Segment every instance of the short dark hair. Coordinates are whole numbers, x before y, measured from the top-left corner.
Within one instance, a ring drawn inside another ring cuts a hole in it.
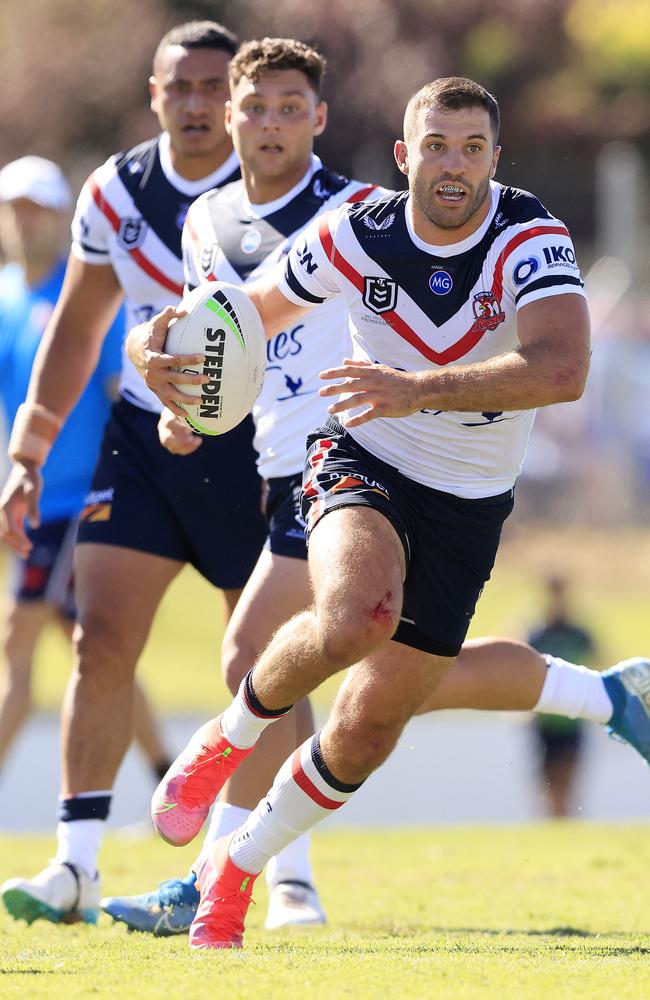
[[[154,55],[153,66],[155,67],[162,54],[168,47],[176,45],[187,49],[206,48],[225,51],[233,57],[237,51],[239,46],[238,36],[222,25],[213,21],[190,21],[172,28],[161,39]]]
[[[232,87],[236,86],[243,77],[256,82],[264,72],[269,72],[294,69],[303,73],[317,96],[319,97],[326,68],[326,59],[313,48],[295,39],[277,38],[266,38],[244,42],[229,66],[229,74]]]
[[[411,96],[406,108],[404,118],[404,138],[412,129],[414,121],[420,109],[436,107],[449,111],[456,111],[464,108],[480,106],[487,111],[493,133],[495,146],[498,138],[500,126],[500,116],[499,107],[495,97],[479,84],[474,81],[460,77],[449,77],[435,80],[427,84]]]

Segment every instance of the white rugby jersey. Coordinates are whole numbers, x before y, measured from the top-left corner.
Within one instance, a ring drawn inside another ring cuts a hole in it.
[[[393,192],[375,203],[345,206],[320,218],[297,240],[288,257],[282,291],[289,300],[299,304],[318,304],[342,292],[348,309],[354,357],[408,372],[483,361],[517,347],[516,312],[522,306],[541,298],[566,293],[584,294],[572,243],[567,229],[532,194],[491,182],[491,208],[481,228],[461,242],[447,246],[428,245],[414,233],[408,214],[408,192]],[[519,474],[535,411],[467,413],[426,409],[402,418],[377,418],[349,432],[358,443],[414,481],[467,499],[497,495],[511,488]]]
[[[234,152],[217,171],[198,181],[189,181],[179,175],[172,166],[167,132],[159,137],[111,157],[90,176],[80,193],[72,226],[72,253],[87,264],[112,265],[124,293],[127,315],[127,328],[146,320],[166,306],[177,303],[183,293],[183,275],[181,233],[187,210],[196,197],[215,186],[231,182],[239,176],[239,161]],[[161,403],[147,387],[124,351],[119,391],[129,401],[143,408],[156,412],[161,411]]]
[[[219,280],[240,284],[257,279],[287,254],[295,238],[315,216],[346,203],[387,193],[384,189],[345,178],[326,169],[318,158],[313,155],[310,170],[291,191],[274,202],[253,206],[248,200],[243,182],[239,181],[200,197],[189,210],[183,232],[183,242],[186,283],[190,289],[203,282]],[[347,312],[340,296],[311,313],[293,327],[277,334],[267,345],[267,363],[263,387],[253,410],[256,431],[254,445],[258,453],[258,471],[263,478],[293,475],[303,471],[306,437],[321,424],[326,416],[327,401],[317,394],[323,384],[318,377],[320,370],[342,361],[347,342]]]

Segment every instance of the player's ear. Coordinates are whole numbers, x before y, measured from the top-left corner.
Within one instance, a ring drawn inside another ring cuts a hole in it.
[[[492,179],[495,175],[500,155],[501,150],[501,146],[496,146],[494,150],[490,172],[490,179]]]
[[[148,83],[148,87],[150,95],[150,105],[152,112],[157,113],[157,82],[156,77],[152,75],[149,79]]]
[[[409,171],[408,156],[408,149],[406,143],[401,139],[396,141],[394,147],[394,156],[398,168],[403,174],[408,175]]]
[[[232,103],[230,100],[226,100],[224,107],[225,123],[226,130],[230,136],[232,134],[231,126],[232,118]]]
[[[315,115],[314,136],[318,136],[322,134],[325,129],[327,122],[328,110],[328,106],[326,102],[320,101],[316,108]]]

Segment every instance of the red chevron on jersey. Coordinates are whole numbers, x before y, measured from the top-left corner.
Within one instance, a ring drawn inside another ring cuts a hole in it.
[[[458,360],[474,348],[487,331],[497,328],[494,315],[488,319],[478,318],[461,338],[444,351],[439,352],[428,346],[395,309],[382,312],[382,317],[398,335],[407,341],[428,360],[438,365],[444,365]],[[570,235],[564,226],[539,226],[516,235],[507,245],[499,256],[495,271],[492,293],[497,304],[501,302],[503,265],[512,252],[525,241],[546,234]],[[323,215],[319,225],[319,233],[322,245],[330,261],[356,288],[363,295],[365,283],[364,277],[347,261],[334,245],[330,230],[328,215]]]
[[[479,341],[486,331],[475,329],[476,324],[458,341],[445,351],[438,352],[428,346],[400,316],[394,309],[382,313],[382,317],[398,335],[407,341],[428,360],[438,365],[443,365],[459,359],[470,350]],[[363,295],[365,282],[363,277],[340,253],[335,247],[329,228],[328,216],[324,215],[319,226],[319,233],[322,245],[331,262],[356,288]]]
[[[503,286],[503,268],[506,261],[511,254],[523,243],[538,236],[554,234],[561,235],[569,237],[569,233],[565,226],[538,226],[519,233],[510,240],[500,254],[495,269],[492,291],[497,301],[501,301]]]
[[[137,247],[126,250],[142,270],[161,285],[174,293],[178,296],[182,296],[183,286],[175,282],[158,269]],[[116,233],[120,231],[121,221],[120,217],[109,203],[93,177],[88,182],[93,199],[97,206],[107,219]]]
[[[372,192],[377,190],[378,186],[376,185],[368,185],[350,196],[347,200],[348,203],[354,203],[365,200]]]

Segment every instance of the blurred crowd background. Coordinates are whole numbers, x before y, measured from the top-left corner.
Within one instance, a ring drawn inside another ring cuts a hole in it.
[[[149,111],[146,85],[156,41],[172,24],[195,18],[217,18],[244,37],[271,35],[294,36],[317,45],[330,61],[325,94],[331,109],[330,127],[317,145],[321,156],[340,171],[391,186],[402,186],[392,162],[392,146],[401,129],[401,115],[408,96],[430,78],[455,74],[476,78],[498,96],[503,116],[500,180],[534,191],[570,227],[588,283],[594,323],[593,365],[588,390],[581,403],[555,407],[539,414],[521,484],[518,517],[609,526],[645,523],[650,506],[650,318],[649,215],[647,179],[650,150],[650,4],[645,0],[400,0],[191,0],[26,0],[3,0],[0,10],[0,47],[4,84],[0,90],[1,164],[31,152],[59,161],[78,188],[90,170],[113,152],[154,135],[156,123]]]

